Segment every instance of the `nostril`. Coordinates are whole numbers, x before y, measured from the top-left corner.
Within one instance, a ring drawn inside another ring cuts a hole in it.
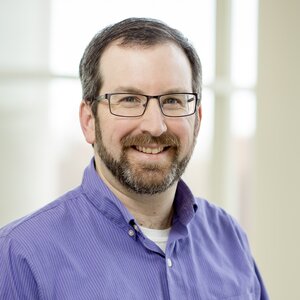
[[[158,136],[165,132],[167,128],[164,117],[161,112],[149,110],[149,111],[144,114],[141,120],[140,127],[143,132],[147,132],[154,136]]]
[[[146,119],[141,122],[140,128],[143,133],[148,133],[153,136],[157,137],[161,135],[165,132],[167,131],[167,127],[165,123],[162,121],[150,119]]]

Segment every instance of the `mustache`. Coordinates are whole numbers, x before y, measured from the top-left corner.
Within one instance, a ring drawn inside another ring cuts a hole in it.
[[[147,133],[139,134],[135,136],[126,136],[121,139],[121,143],[124,148],[128,148],[134,146],[147,146],[150,144],[155,144],[164,146],[173,147],[179,148],[180,144],[179,138],[175,135],[171,133],[166,132],[161,135],[157,137],[151,135]]]

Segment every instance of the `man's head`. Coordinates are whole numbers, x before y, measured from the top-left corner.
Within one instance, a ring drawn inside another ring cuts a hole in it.
[[[105,29],[96,35],[88,46],[80,63],[80,75],[82,83],[84,101],[81,106],[81,124],[87,141],[94,145],[97,167],[102,175],[115,179],[129,190],[142,194],[153,194],[163,192],[179,180],[191,156],[200,124],[201,116],[201,109],[193,93],[201,94],[201,68],[200,61],[194,49],[182,34],[159,21],[146,19],[128,19]],[[183,112],[174,108],[181,101],[186,101],[188,109]],[[144,111],[142,115],[132,113],[133,103]],[[114,93],[130,93],[130,97],[122,98]],[[172,94],[172,98],[168,96],[157,97],[157,95]],[[156,97],[147,97],[142,95],[150,95]],[[181,116],[185,114],[190,116]]]
[[[143,18],[129,18],[113,25],[107,27],[95,35],[87,47],[81,60],[79,70],[83,93],[82,98],[87,101],[93,101],[99,94],[103,81],[103,76],[100,71],[101,59],[104,52],[109,45],[118,39],[121,45],[128,46],[138,46],[147,48],[155,45],[170,42],[177,44],[184,52],[189,61],[192,71],[192,83],[193,91],[198,93],[201,97],[202,85],[202,73],[200,60],[194,48],[185,36],[177,30],[170,27],[164,23],[158,20]]]

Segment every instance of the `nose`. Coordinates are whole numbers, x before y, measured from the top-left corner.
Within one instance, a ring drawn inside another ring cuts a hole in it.
[[[162,113],[158,102],[156,98],[152,98],[151,100],[150,98],[145,112],[143,116],[142,115],[141,125],[141,129],[143,133],[148,133],[152,135],[153,136],[159,136],[165,132],[167,131],[167,127],[165,121],[164,115]]]

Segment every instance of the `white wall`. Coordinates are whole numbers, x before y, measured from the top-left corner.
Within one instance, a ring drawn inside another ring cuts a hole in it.
[[[277,0],[260,0],[259,29],[258,101],[257,106],[256,188],[254,229],[251,235],[252,243],[255,249],[255,254],[269,290],[272,300],[300,300],[299,278],[300,256],[300,236],[299,232],[300,224],[300,197],[299,193],[300,181],[300,133],[300,80],[300,20],[299,16],[300,8],[300,1],[296,0],[281,1]]]
[[[78,79],[68,80],[63,86],[59,79],[55,79],[49,68],[51,0],[1,0],[0,5],[0,141],[0,227],[7,223],[39,208],[80,183],[83,170],[91,158],[91,147],[85,143],[80,129],[78,117],[78,110],[81,99],[81,91]],[[76,137],[65,132],[71,127],[76,129]]]
[[[1,42],[0,51],[0,141],[0,164],[1,168],[0,175],[0,199],[1,203],[0,216],[0,224],[2,225],[36,208],[41,202],[41,198],[46,197],[50,188],[47,184],[49,175],[46,171],[49,163],[49,152],[47,116],[48,96],[48,84],[38,74],[46,74],[48,69],[48,56],[49,6],[47,1],[31,0],[24,1],[14,0],[1,0],[0,19],[0,38]]]

